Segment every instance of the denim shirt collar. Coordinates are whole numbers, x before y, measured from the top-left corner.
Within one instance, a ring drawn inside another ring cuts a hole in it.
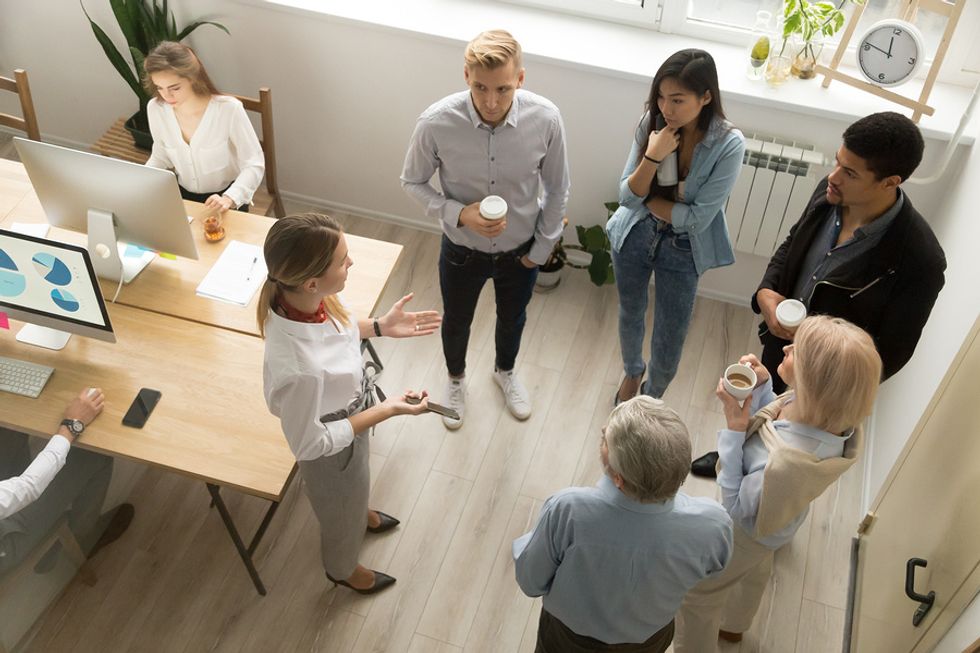
[[[710,124],[700,144],[706,148],[711,148],[721,140],[725,134],[733,128],[733,124],[722,118],[715,116]]]
[[[607,474],[603,474],[597,485],[601,496],[617,507],[634,512],[652,514],[666,513],[672,511],[674,506],[674,499],[671,498],[663,502],[653,503],[641,503],[626,496],[620,489],[616,487],[612,480]]]
[[[860,233],[861,237],[867,237],[878,233],[882,233],[889,228],[904,205],[905,199],[904,191],[898,187],[896,200],[888,210],[868,224],[861,227],[855,230],[855,237]]]

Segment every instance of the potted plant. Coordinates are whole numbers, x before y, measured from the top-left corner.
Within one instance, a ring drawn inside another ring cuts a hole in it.
[[[782,32],[783,42],[780,54],[784,52],[790,39],[796,37],[791,50],[792,62],[791,73],[801,79],[809,79],[816,76],[815,68],[823,46],[824,39],[832,37],[845,24],[845,16],[842,7],[848,0],[840,0],[836,6],[831,2],[824,1],[814,2],[807,0],[784,0],[783,9],[783,28]],[[866,0],[849,0],[856,4],[863,4]]]
[[[136,146],[150,150],[152,143],[146,113],[147,104],[151,98],[142,85],[143,58],[161,41],[181,41],[201,25],[212,25],[230,35],[226,26],[210,21],[197,21],[179,30],[167,0],[110,0],[110,5],[117,23],[126,40],[132,63],[132,67],[101,27],[92,20],[82,3],[82,8],[96,37],[113,66],[137,96],[140,109],[126,121],[126,127],[133,136]]]
[[[564,245],[563,238],[560,238],[551,255],[544,265],[540,266],[536,286],[539,291],[545,292],[559,286],[561,279],[561,270],[566,266],[576,269],[587,269],[592,282],[598,286],[614,283],[615,280],[611,256],[611,245],[604,228],[600,225],[585,227],[576,224],[577,244]],[[567,250],[584,252],[591,257],[588,263],[574,263],[568,260]],[[607,219],[619,206],[617,202],[606,202],[605,206],[607,210]],[[567,217],[563,224],[567,225]]]

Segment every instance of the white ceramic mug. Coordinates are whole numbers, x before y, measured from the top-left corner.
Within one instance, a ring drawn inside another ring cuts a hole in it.
[[[737,363],[728,366],[725,371],[723,379],[723,386],[728,393],[740,401],[745,399],[750,396],[757,383],[757,376],[754,370],[749,366],[741,363]]]

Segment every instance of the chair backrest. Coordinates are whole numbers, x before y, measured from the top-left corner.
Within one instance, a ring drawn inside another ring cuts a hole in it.
[[[278,186],[272,109],[271,90],[266,87],[260,87],[258,99],[238,95],[234,95],[243,105],[246,110],[255,112],[260,115],[262,133],[260,138],[265,160],[265,168],[266,188],[272,199],[272,208],[277,218],[285,215]]]
[[[0,90],[10,91],[18,94],[22,110],[23,118],[0,113],[0,124],[25,131],[31,140],[41,141],[40,132],[30,90],[27,73],[22,69],[14,69],[14,79],[0,77]]]

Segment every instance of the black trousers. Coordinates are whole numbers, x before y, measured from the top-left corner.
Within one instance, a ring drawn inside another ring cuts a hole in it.
[[[791,343],[790,341],[784,340],[773,335],[767,332],[760,337],[763,347],[761,361],[769,373],[772,379],[774,393],[778,395],[786,391],[787,385],[777,372],[778,367],[784,359],[783,347]]]
[[[577,634],[552,615],[542,608],[539,621],[535,653],[579,653],[598,652],[635,653],[664,653],[671,643],[674,635],[674,620],[670,622],[642,643],[629,643],[607,644],[593,638]]]
[[[212,195],[222,195],[227,188],[213,192],[197,193],[190,191],[179,185],[179,189],[181,194],[182,199],[196,202],[203,203]],[[249,212],[249,204],[245,204],[236,208],[237,211],[242,212]]]

